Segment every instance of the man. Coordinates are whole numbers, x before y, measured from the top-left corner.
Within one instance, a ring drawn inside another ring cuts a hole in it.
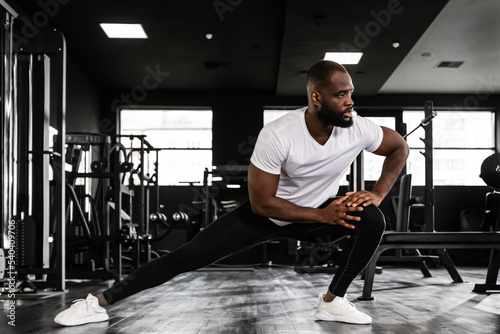
[[[249,248],[268,240],[286,237],[311,242],[323,240],[337,240],[347,236],[338,270],[325,294],[320,296],[320,304],[315,314],[316,320],[337,321],[358,324],[371,324],[371,317],[361,312],[344,297],[348,287],[369,261],[377,247],[385,227],[384,216],[377,207],[389,191],[401,172],[409,152],[406,142],[395,131],[377,126],[373,122],[353,114],[353,101],[351,96],[354,89],[351,78],[344,67],[331,61],[320,61],[313,65],[308,74],[307,84],[308,106],[291,112],[263,128],[256,143],[248,173],[248,183],[250,202],[217,219],[188,243],[172,252],[140,267],[124,279],[95,297],[89,294],[87,299],[78,301],[70,308],[56,316],[55,322],[68,326],[107,320],[108,316],[104,307],[146,289],[157,286],[180,274],[206,266],[240,250]],[[371,191],[351,192],[340,198],[336,198],[340,180],[352,162],[363,149],[385,157],[381,175]]]

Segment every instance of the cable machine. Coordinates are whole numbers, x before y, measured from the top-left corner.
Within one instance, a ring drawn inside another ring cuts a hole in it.
[[[2,238],[1,248],[13,255],[14,261],[10,258],[9,278],[16,280],[16,287],[21,291],[27,287],[35,291],[37,287],[47,286],[60,290],[65,290],[65,226],[64,207],[65,189],[48,180],[52,171],[52,179],[64,179],[65,173],[63,167],[54,173],[49,166],[60,162],[65,148],[66,49],[64,37],[57,29],[48,27],[40,28],[37,34],[30,39],[20,39],[22,23],[16,19],[18,14],[12,11],[4,11],[2,15],[1,45],[3,58],[2,77],[2,157]],[[56,140],[51,149],[50,123],[57,129]],[[50,213],[47,209],[50,205],[53,209]],[[12,269],[15,269],[15,277],[12,277]],[[31,280],[37,280],[36,286]]]
[[[151,260],[151,241],[167,235],[177,220],[167,221],[167,216],[159,211],[158,159],[160,150],[153,147],[143,136],[129,135],[106,136],[97,134],[76,133],[67,135],[67,147],[66,162],[72,166],[66,181],[66,188],[69,195],[67,208],[68,226],[73,233],[68,233],[68,253],[73,258],[68,262],[70,275],[76,277],[114,278],[118,280],[141,264]],[[162,234],[159,236],[154,232],[150,222],[162,225]],[[121,143],[125,138],[129,140],[129,147]],[[99,153],[96,160],[92,155],[93,151]]]

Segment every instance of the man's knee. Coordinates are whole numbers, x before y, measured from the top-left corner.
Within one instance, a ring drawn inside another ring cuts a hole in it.
[[[380,236],[385,230],[386,225],[384,216],[380,209],[373,205],[365,207],[363,211],[358,213],[362,220],[355,226],[362,232],[367,232],[371,234]]]

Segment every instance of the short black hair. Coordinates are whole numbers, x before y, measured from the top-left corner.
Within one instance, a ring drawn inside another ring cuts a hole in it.
[[[322,87],[328,85],[330,81],[331,75],[336,72],[342,72],[347,73],[345,67],[338,63],[331,61],[325,60],[321,60],[312,65],[308,72],[307,77],[307,84],[306,82],[308,93],[310,93],[316,87],[320,86]]]

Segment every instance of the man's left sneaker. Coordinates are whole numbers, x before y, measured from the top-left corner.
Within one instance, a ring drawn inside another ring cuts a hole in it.
[[[81,299],[75,300],[70,308],[63,311],[58,314],[54,319],[55,322],[61,325],[66,326],[72,326],[81,325],[89,323],[99,322],[108,320],[109,318],[105,308],[99,306],[98,299],[94,296],[89,293],[86,299]]]

